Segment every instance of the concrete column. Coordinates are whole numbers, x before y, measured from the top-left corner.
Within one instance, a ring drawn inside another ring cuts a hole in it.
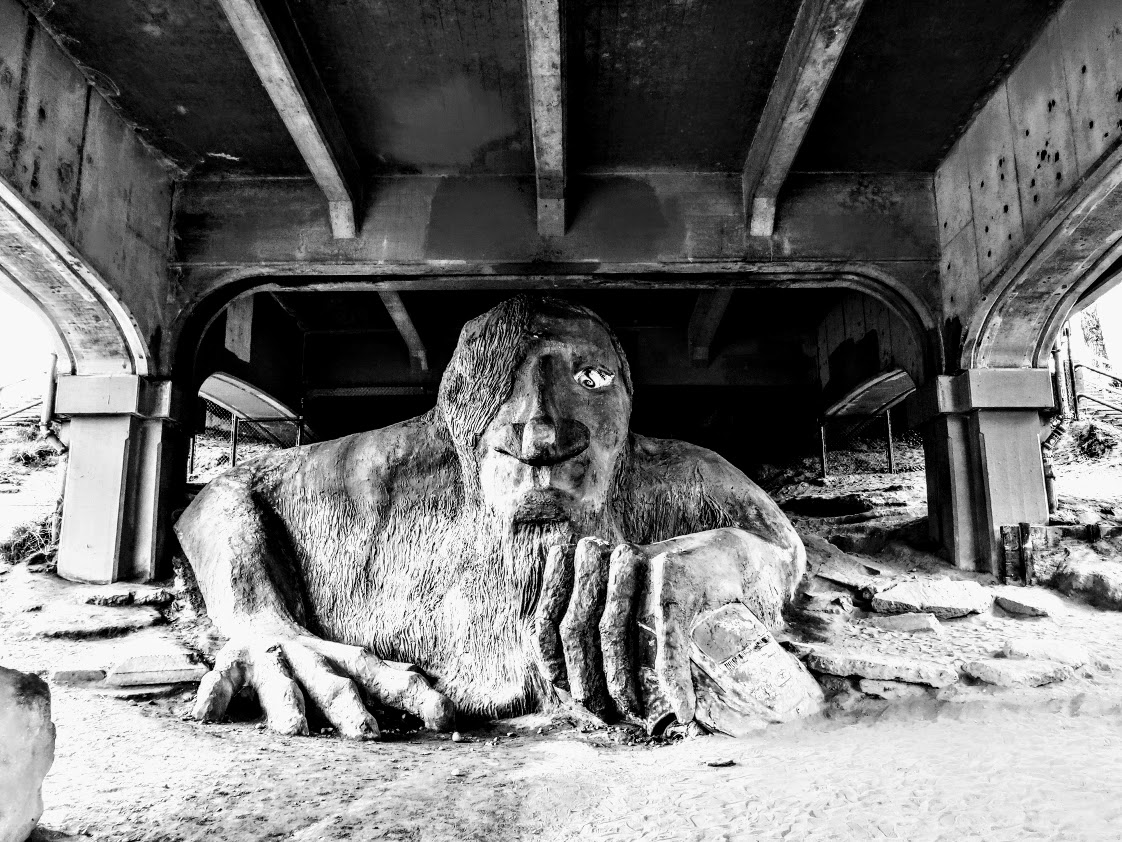
[[[929,508],[929,531],[953,563],[961,569],[997,572],[1001,551],[1000,526],[1026,522],[1043,525],[1049,518],[1039,439],[1044,423],[1040,412],[1054,405],[1049,371],[1042,369],[979,369],[952,377],[942,376],[919,391],[909,405],[909,418],[920,423],[924,434]]]
[[[57,413],[69,419],[69,460],[66,479],[58,560],[58,574],[74,581],[105,583],[126,579],[153,579],[161,549],[163,515],[168,501],[166,459],[171,396],[171,383],[122,374],[118,376],[59,377]]]

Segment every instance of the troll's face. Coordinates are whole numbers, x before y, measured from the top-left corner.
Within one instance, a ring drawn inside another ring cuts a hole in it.
[[[483,497],[492,508],[518,521],[570,520],[578,512],[590,513],[605,509],[627,437],[631,401],[624,381],[622,361],[609,334],[599,322],[587,317],[537,315],[532,319],[530,345],[513,375],[511,393],[484,430],[476,446]]]
[[[615,339],[602,322],[587,310],[559,301],[518,296],[468,324],[441,386],[441,404],[465,471],[465,485],[481,503],[510,522],[525,523],[579,520],[606,510],[625,451],[631,407],[630,371]]]

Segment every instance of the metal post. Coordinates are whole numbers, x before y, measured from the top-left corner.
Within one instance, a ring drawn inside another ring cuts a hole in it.
[[[197,434],[193,432],[190,438],[189,455],[188,478],[195,475],[196,449],[196,442]]]
[[[45,437],[50,431],[50,424],[54,416],[57,385],[56,375],[57,371],[57,354],[50,353],[43,393],[42,408],[39,424],[39,437]]]
[[[1055,514],[1058,509],[1058,499],[1055,486],[1055,475],[1053,466],[1050,457],[1043,455],[1043,467],[1045,482],[1045,488],[1048,505],[1049,514]]]
[[[895,474],[896,470],[893,441],[891,418],[890,410],[886,410],[885,415],[887,435],[887,449],[888,469],[890,474]]]
[[[823,479],[827,478],[828,472],[826,433],[826,423],[823,419],[820,424],[820,458],[821,474]]]
[[[303,433],[304,429],[303,416],[298,416],[297,421],[296,438],[295,443],[297,447],[301,446],[303,442]]]
[[[1066,326],[1064,329],[1064,336],[1066,340],[1067,354],[1067,375],[1071,390],[1072,419],[1076,421],[1080,420],[1078,400],[1078,385],[1075,376],[1075,372],[1071,346],[1070,329]]]
[[[230,463],[231,467],[236,467],[237,461],[238,437],[239,433],[240,419],[237,415],[232,415],[231,432],[230,455]]]
[[[1057,406],[1061,419],[1067,420],[1070,412],[1067,388],[1066,368],[1062,356],[1062,348],[1058,342],[1052,350],[1054,372],[1053,373],[1054,388],[1057,400]]]

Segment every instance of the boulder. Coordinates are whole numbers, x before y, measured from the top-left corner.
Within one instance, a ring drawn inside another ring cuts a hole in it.
[[[862,678],[858,683],[859,690],[866,695],[890,701],[899,701],[909,699],[926,698],[929,690],[920,685],[896,681],[869,679]]]
[[[1049,661],[1036,661],[992,658],[966,662],[963,667],[964,672],[975,679],[1004,688],[1033,687],[1066,680],[1074,674],[1070,666]]]
[[[1036,660],[1044,660],[1064,664],[1076,670],[1090,661],[1090,654],[1082,646],[1062,641],[1021,638],[1008,640],[1003,646],[1003,653],[1007,659]]]
[[[868,624],[883,630],[914,633],[932,633],[938,635],[943,635],[943,628],[936,616],[930,613],[905,613],[901,614],[882,616],[870,616],[865,620]]]
[[[50,693],[47,684],[36,676],[0,667],[0,842],[24,842],[35,828],[43,811],[41,784],[54,759],[55,729],[51,719]]]
[[[878,593],[872,600],[872,606],[875,611],[885,614],[900,614],[913,612],[930,613],[942,620],[960,617],[989,610],[994,596],[975,581],[934,580],[917,580],[897,584]]]
[[[871,679],[900,681],[915,684],[922,684],[936,688],[948,686],[958,681],[958,673],[952,664],[921,659],[881,654],[874,652],[852,652],[824,646],[815,646],[805,658],[806,665],[814,671],[839,676],[854,676]]]
[[[1063,614],[1063,603],[1055,594],[1042,588],[1007,586],[999,589],[994,589],[995,601],[1000,608],[1014,615],[1036,617],[1057,616]]]

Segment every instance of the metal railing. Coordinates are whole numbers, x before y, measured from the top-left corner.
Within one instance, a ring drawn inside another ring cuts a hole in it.
[[[189,482],[207,482],[223,472],[240,464],[278,450],[309,443],[313,439],[302,415],[289,419],[273,417],[255,418],[240,415],[203,398],[204,413],[201,427],[190,438],[188,477]]]
[[[46,435],[49,431],[51,422],[54,416],[57,384],[57,355],[52,353],[48,355],[48,364],[43,373],[44,380],[42,397],[35,401],[15,409],[6,409],[0,403],[0,422],[23,415],[31,410],[41,407],[38,420],[38,424],[40,435]],[[5,389],[31,381],[33,377],[29,376],[0,385],[0,394]]]
[[[1105,388],[1122,386],[1122,374],[1113,372],[1082,362],[1074,362],[1072,366],[1074,399],[1073,408],[1075,418],[1079,419],[1080,402],[1090,402],[1098,405],[1114,413],[1122,414],[1122,407],[1105,399],[1100,395],[1087,390],[1085,378],[1087,374],[1093,374],[1108,381]]]

